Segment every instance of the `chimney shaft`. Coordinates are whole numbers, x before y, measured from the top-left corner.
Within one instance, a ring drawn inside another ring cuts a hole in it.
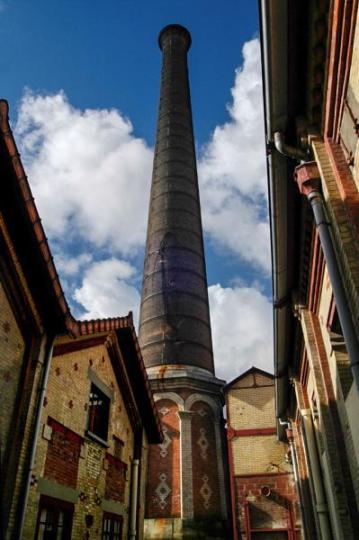
[[[139,337],[146,367],[176,364],[196,366],[213,372],[213,359],[208,298],[196,163],[187,64],[187,52],[191,44],[191,37],[186,29],[178,25],[169,25],[162,30],[159,36],[159,43],[163,56],[160,99],[154,161],[142,293]]]

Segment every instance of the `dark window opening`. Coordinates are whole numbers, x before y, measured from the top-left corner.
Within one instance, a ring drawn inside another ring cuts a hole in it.
[[[35,536],[35,540],[71,540],[71,535],[73,511],[73,505],[60,500],[53,499],[49,497],[42,497],[40,500],[36,531]]]
[[[105,513],[103,519],[102,540],[121,540],[122,534],[122,517],[111,514]]]
[[[107,441],[109,419],[110,399],[97,387],[93,384],[91,384],[89,407],[88,426],[88,430],[95,435],[103,440]]]

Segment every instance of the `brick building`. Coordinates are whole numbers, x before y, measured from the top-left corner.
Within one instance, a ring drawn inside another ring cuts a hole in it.
[[[296,483],[292,465],[293,459],[289,445],[285,442],[278,440],[275,417],[274,388],[274,379],[273,375],[253,367],[226,385],[224,390],[227,414],[227,431],[233,523],[233,536],[235,540],[267,539],[276,540],[302,538]]]
[[[262,42],[272,250],[273,264],[276,417],[292,424],[295,452],[298,460],[299,486],[306,538],[355,539],[359,533],[359,434],[357,418],[359,409],[359,248],[358,244],[359,210],[358,149],[359,85],[359,33],[357,1],[345,2],[340,0],[289,2],[272,0],[261,2],[261,38]],[[285,440],[284,428],[278,423],[280,440]]]
[[[42,227],[9,125],[7,102],[0,100],[0,155],[1,171],[0,194],[0,345],[1,362],[0,367],[0,422],[1,466],[0,537],[19,539],[18,530],[24,504],[24,496],[29,479],[31,452],[36,440],[36,419],[41,406],[41,389],[50,360],[54,336],[60,333],[71,332],[75,322],[72,318],[62,291]]]
[[[142,538],[144,506],[143,507],[148,444],[160,442],[159,420],[155,413],[153,400],[134,329],[131,316],[122,318],[79,323],[81,336],[77,339],[59,338],[55,341],[53,356],[40,424],[40,437],[38,441],[27,508],[23,538],[30,539],[42,537],[43,531],[55,525],[60,529],[68,527],[71,540],[81,540],[87,538],[114,540],[125,538]]]
[[[161,30],[159,44],[163,54],[160,103],[159,108],[143,281],[139,338],[144,359],[163,425],[164,440],[161,446],[150,448],[146,502],[145,535],[146,539],[215,538],[228,538],[227,523],[227,494],[225,478],[225,460],[222,410],[223,406],[222,381],[215,377],[214,370],[204,252],[187,65],[187,52],[191,44],[191,37],[186,29],[178,25],[171,25]]]
[[[7,540],[47,538],[77,539],[102,537],[107,540],[142,537],[144,509],[143,505],[148,444],[162,441],[161,428],[136,336],[131,315],[122,318],[79,322],[72,317],[64,296],[47,242],[16,147],[9,125],[7,103],[0,100],[0,160],[1,166],[0,199],[0,339],[1,513],[0,536]]]

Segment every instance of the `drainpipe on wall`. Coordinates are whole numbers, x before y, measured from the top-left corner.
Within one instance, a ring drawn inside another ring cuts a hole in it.
[[[321,473],[320,466],[315,437],[313,431],[313,427],[310,409],[300,410],[303,420],[303,424],[305,436],[306,446],[308,453],[308,457],[315,497],[315,502],[314,509],[317,516],[322,540],[331,540],[332,536],[324,488]]]
[[[37,444],[40,429],[42,408],[46,391],[50,371],[53,347],[55,337],[49,336],[47,340],[40,384],[38,388],[38,395],[36,405],[33,432],[30,449],[29,464],[24,476],[25,480],[25,486],[20,509],[18,532],[18,538],[22,538],[28,500],[32,474],[33,472],[35,460]]]
[[[133,459],[132,463],[131,476],[131,500],[130,521],[129,525],[130,527],[129,540],[135,540],[137,533],[137,519],[138,485],[139,468],[140,460],[138,459]]]
[[[286,421],[284,421],[279,418],[279,423],[283,426],[287,426],[286,433],[289,444],[292,459],[293,471],[295,482],[298,490],[299,500],[301,519],[303,525],[302,530],[305,540],[308,538],[306,529],[305,524],[305,513],[303,505],[303,498],[301,486],[299,478],[297,456],[294,441],[291,423]]]
[[[339,318],[345,341],[349,357],[351,371],[359,393],[359,345],[358,338],[350,310],[340,272],[339,267],[330,232],[330,224],[326,216],[324,204],[322,196],[320,192],[320,176],[316,162],[314,161],[297,166],[295,170],[295,177],[300,193],[306,195],[311,205],[313,212],[316,225],[319,233],[321,245],[326,263],[332,287]]]

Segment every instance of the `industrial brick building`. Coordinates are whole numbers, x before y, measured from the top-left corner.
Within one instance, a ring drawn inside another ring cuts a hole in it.
[[[150,390],[131,317],[100,321],[82,322],[80,326],[81,337],[76,339],[58,338],[55,343],[40,425],[40,436],[37,445],[26,514],[23,539],[41,538],[44,530],[48,530],[55,523],[58,528],[68,529],[71,539],[80,540],[87,534],[89,538],[102,538],[106,540],[129,538],[142,538],[144,505],[143,507],[148,443],[159,442],[159,427]]]
[[[0,537],[7,540],[56,538],[67,539],[102,538],[108,540],[143,537],[144,495],[148,443],[161,443],[162,432],[134,328],[131,314],[122,318],[79,322],[72,317],[64,296],[47,242],[16,147],[9,125],[7,103],[0,100],[0,161],[1,165],[0,200],[0,311],[1,353],[0,374],[1,512]]]
[[[150,448],[145,515],[145,535],[146,539],[215,538],[228,538],[228,517],[223,423],[222,410],[223,406],[222,381],[215,378],[214,369],[203,241],[187,64],[187,52],[191,44],[191,37],[186,29],[178,25],[169,25],[159,35],[159,44],[163,54],[161,88],[143,280],[139,337],[144,360],[163,424],[164,440],[161,446]]]
[[[296,466],[289,444],[278,440],[275,416],[274,376],[255,367],[254,366],[226,385],[224,391],[227,414],[227,432],[233,526],[233,538],[245,540],[268,538],[275,540],[289,539],[293,540],[301,538],[301,518],[294,470]],[[287,433],[291,439],[291,432]]]
[[[271,230],[273,262],[276,415],[279,421],[292,423],[295,453],[298,459],[299,489],[303,512],[305,538],[336,539],[346,540],[359,537],[359,434],[358,425],[359,397],[359,250],[358,241],[359,221],[358,144],[359,88],[359,33],[357,1],[345,2],[341,0],[290,2],[272,0],[261,2],[261,38],[262,44]],[[285,440],[285,431],[278,421],[278,430],[281,440]]]

